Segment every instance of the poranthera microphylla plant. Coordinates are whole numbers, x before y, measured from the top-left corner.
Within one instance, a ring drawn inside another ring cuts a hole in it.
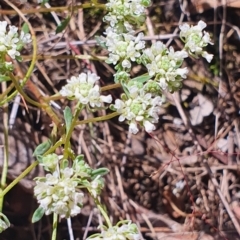
[[[99,196],[104,186],[104,176],[109,171],[105,168],[93,169],[86,163],[83,155],[76,156],[71,148],[70,139],[76,125],[94,121],[94,119],[83,121],[77,121],[82,110],[93,111],[109,108],[114,112],[109,115],[100,117],[102,121],[118,116],[119,122],[126,122],[129,126],[129,131],[136,135],[141,128],[150,133],[156,129],[155,125],[159,120],[159,107],[165,101],[164,91],[174,92],[179,90],[188,73],[188,69],[181,67],[184,59],[190,56],[197,58],[202,55],[209,63],[214,56],[203,50],[208,44],[212,44],[208,33],[203,30],[207,24],[200,20],[196,26],[191,26],[186,23],[180,26],[180,37],[184,44],[184,48],[178,52],[159,41],[147,48],[144,39],[144,33],[136,33],[137,28],[145,22],[145,10],[151,4],[151,0],[109,0],[105,6],[107,13],[103,20],[108,26],[102,36],[98,38],[99,44],[107,49],[109,53],[106,63],[115,65],[116,73],[114,77],[115,84],[108,86],[108,89],[114,88],[117,84],[122,87],[124,93],[117,99],[113,100],[112,96],[104,94],[98,84],[99,77],[90,71],[86,73],[77,73],[69,79],[57,96],[48,99],[61,98],[66,98],[70,101],[76,101],[76,106],[73,113],[69,107],[64,108],[63,113],[65,122],[60,124],[54,120],[54,131],[64,130],[65,134],[58,140],[50,140],[39,145],[34,152],[35,162],[7,187],[2,184],[1,207],[5,194],[39,163],[44,169],[47,175],[35,178],[34,194],[39,204],[32,218],[33,223],[40,220],[44,214],[54,214],[52,240],[56,239],[57,222],[59,218],[70,218],[80,213],[83,205],[84,194],[88,193],[94,200],[105,221],[106,225],[101,227],[101,232],[91,236],[87,239],[107,239],[111,240],[124,239],[134,240],[141,239],[137,225],[128,220],[121,221],[113,226],[105,210],[101,205]],[[20,52],[25,44],[30,44],[31,36],[26,30],[19,33],[15,26],[8,25],[6,21],[1,21],[0,26],[0,78],[1,82],[12,81],[18,92],[24,95],[22,88],[25,82],[17,79],[13,74],[14,64],[10,61],[6,61],[6,56],[21,62],[21,56]],[[145,74],[132,79],[130,73],[133,62],[144,65],[147,70]],[[4,231],[10,224],[6,216],[1,213],[0,220],[0,232]],[[3,94],[0,97],[1,106],[11,100],[15,95]],[[33,100],[27,99],[33,104],[51,113],[47,106],[36,104]],[[62,155],[56,155],[56,149],[63,145]],[[99,6],[94,1],[94,7]],[[7,182],[3,179],[2,183]]]

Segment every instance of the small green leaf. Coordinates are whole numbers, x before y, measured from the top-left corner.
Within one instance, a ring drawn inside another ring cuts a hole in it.
[[[92,179],[93,179],[98,176],[101,175],[99,176],[103,176],[109,173],[109,169],[105,168],[98,168],[100,169],[96,169],[92,171],[91,175]]]
[[[41,0],[41,5],[44,6],[44,4],[49,2],[49,0]]]
[[[143,75],[142,75],[138,77],[132,79],[132,81],[137,81],[143,83],[144,83],[150,79],[152,78],[147,74],[148,75],[145,74]]]
[[[68,167],[69,165],[69,161],[66,159],[64,159],[62,160],[60,165],[61,169],[64,169]]]
[[[66,28],[70,20],[70,16],[69,16],[61,22],[60,25],[57,26],[56,33],[60,33],[61,32]]]
[[[39,155],[36,156],[36,157],[40,164],[41,163],[43,162],[43,156]]]
[[[66,134],[67,134],[71,126],[73,116],[70,108],[67,106],[64,110],[64,117],[66,124]]]
[[[34,157],[41,155],[42,155],[50,148],[52,144],[49,138],[48,140],[44,142],[37,146],[33,154],[33,156],[36,156]]]
[[[106,43],[104,42],[103,41],[102,37],[100,36],[101,37],[97,36],[96,35],[95,39],[98,45],[102,47],[103,49],[107,49]]]
[[[74,162],[77,162],[84,161],[84,156],[85,155],[81,154],[77,156]]]
[[[29,33],[29,28],[28,24],[24,23],[22,26],[21,30],[26,34],[27,33]]]
[[[8,81],[12,79],[11,78],[7,76],[3,75],[0,75],[0,82]]]
[[[40,220],[43,216],[45,212],[45,211],[42,207],[38,207],[35,211],[32,217],[32,223],[34,223]]]
[[[15,58],[18,62],[22,62],[22,57],[20,56],[15,56]]]

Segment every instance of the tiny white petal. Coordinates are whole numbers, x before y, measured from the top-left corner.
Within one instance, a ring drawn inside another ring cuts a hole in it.
[[[156,128],[154,124],[153,124],[149,121],[144,121],[143,124],[145,128],[145,129],[147,132],[151,132],[155,130]]]
[[[122,115],[120,115],[118,119],[121,123],[122,122],[125,120],[125,117]]]
[[[201,20],[199,21],[197,26],[202,30],[208,25],[203,21]]]
[[[123,59],[122,66],[124,68],[131,68],[131,64],[130,61],[125,59],[124,61]]]
[[[202,53],[202,57],[204,57],[210,64],[211,60],[212,62],[213,54],[210,54],[205,51]]]
[[[129,127],[129,131],[134,134],[137,134],[139,130],[138,131],[137,124],[132,122],[133,123],[130,123]]]
[[[188,71],[187,67],[183,68],[179,68],[176,70],[177,74],[179,74],[182,78],[186,78],[187,76],[185,75],[189,72]]]
[[[108,96],[101,95],[100,98],[102,102],[111,103],[112,101],[112,96],[110,95],[106,95]]]

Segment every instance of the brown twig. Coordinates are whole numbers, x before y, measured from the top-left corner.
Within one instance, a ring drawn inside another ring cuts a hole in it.
[[[228,214],[232,221],[240,237],[240,226],[230,207],[227,201],[223,195],[223,194],[220,189],[219,185],[216,179],[213,175],[213,173],[206,159],[204,159],[203,162],[206,169],[215,188],[225,208],[228,213]]]

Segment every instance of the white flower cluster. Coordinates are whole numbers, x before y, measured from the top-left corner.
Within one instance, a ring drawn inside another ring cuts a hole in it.
[[[119,119],[120,122],[127,120],[129,124],[129,131],[134,134],[135,134],[139,131],[138,124],[144,127],[147,132],[152,132],[156,128],[154,124],[158,122],[159,117],[158,115],[159,111],[159,107],[162,103],[163,99],[159,96],[154,96],[154,94],[145,91],[145,88],[140,88],[136,85],[132,85],[132,86],[128,88],[129,93],[127,97],[124,93],[121,99],[116,99],[113,108],[120,114]]]
[[[94,73],[88,72],[87,74],[83,73],[82,73],[77,77],[74,76],[69,79],[71,80],[67,80],[67,84],[60,90],[60,94],[72,100],[72,99],[76,99],[81,103],[84,105],[90,105],[92,108],[101,107],[103,102],[110,103],[112,102],[112,96],[110,95],[106,96],[102,95],[100,95],[100,88],[96,83],[96,81],[100,78]]]
[[[180,27],[181,31],[180,36],[185,44],[185,49],[180,51],[174,51],[173,47],[168,48],[163,43],[159,41],[155,43],[149,48],[145,50],[145,42],[142,40],[144,35],[140,32],[136,37],[133,26],[143,23],[145,16],[145,8],[150,5],[151,0],[108,0],[106,7],[109,13],[105,16],[104,20],[110,24],[105,33],[106,37],[100,38],[100,43],[106,47],[109,52],[109,57],[106,63],[114,64],[117,72],[114,76],[115,82],[119,82],[123,85],[123,89],[125,93],[120,99],[115,100],[115,104],[111,106],[112,110],[116,111],[120,114],[119,119],[120,122],[127,120],[129,127],[129,131],[135,134],[138,132],[138,125],[143,126],[147,132],[151,132],[156,129],[154,123],[158,122],[159,107],[162,103],[164,90],[171,92],[179,90],[182,85],[182,79],[187,78],[188,69],[182,66],[184,59],[188,57],[188,53],[193,56],[203,55],[209,62],[213,56],[202,49],[210,43],[210,38],[208,33],[201,31],[207,26],[203,21],[199,21],[198,26],[190,27],[187,23]],[[132,65],[131,62],[135,62],[144,64],[148,71],[148,80],[142,80],[142,88],[125,86],[131,83],[130,74],[129,74]]]
[[[56,170],[51,174],[47,174],[46,177],[38,177],[36,180],[36,185],[34,189],[34,193],[41,208],[45,209],[45,214],[48,215],[52,213],[56,213],[62,218],[67,218],[71,216],[74,216],[80,213],[84,195],[83,193],[78,191],[77,186],[78,186],[78,182],[77,178],[74,178],[74,173],[72,168],[66,168],[60,171]]]
[[[181,26],[180,27],[180,37],[185,44],[185,48],[189,53],[189,54],[193,56],[197,56],[201,55],[203,57],[209,62],[211,62],[213,55],[208,53],[202,49],[205,47],[209,44],[213,44],[210,38],[209,33],[201,31],[207,26],[206,23],[201,20],[200,20],[196,26],[191,26],[190,28],[189,24],[185,23]]]
[[[9,25],[9,31],[7,31],[7,22],[5,21],[0,21],[0,53],[3,57],[6,53],[7,54],[13,59],[14,59],[20,56],[20,54],[19,50],[21,50],[24,45],[24,44],[32,42],[31,41],[31,36],[30,34],[26,34],[23,32],[20,33],[20,37],[18,34],[18,28],[14,26]]]
[[[150,0],[109,0],[105,7],[109,13],[103,19],[111,25],[107,28],[105,34],[107,36],[100,39],[101,43],[105,45],[110,53],[108,58],[107,63],[115,64],[119,62],[122,68],[129,71],[131,67],[131,61],[134,62],[141,56],[141,52],[145,47],[145,42],[141,40],[143,37],[143,33],[139,33],[136,37],[134,34],[133,25],[142,24],[145,19],[145,8],[150,4]]]
[[[59,156],[54,153],[43,156],[38,156],[38,160],[40,165],[48,172],[45,177],[36,177],[36,185],[34,188],[34,193],[40,206],[39,206],[43,211],[47,215],[54,213],[58,214],[62,218],[66,218],[74,216],[80,213],[83,202],[84,194],[78,189],[86,188],[95,199],[100,193],[104,186],[104,182],[102,176],[107,173],[106,169],[101,168],[94,170],[84,161],[84,156],[80,155],[75,158],[71,167],[67,167],[69,166],[68,160],[64,159],[63,156]]]
[[[115,27],[120,23],[129,22],[133,22],[133,24],[137,24],[139,22],[144,22],[145,18],[145,8],[149,5],[151,1],[149,0],[108,0],[108,3],[106,3],[106,8],[108,12],[109,13],[105,16],[104,20],[109,22],[111,27]]]
[[[131,221],[122,221],[122,222],[126,222],[128,223],[121,224],[121,222],[119,223],[117,225],[107,229],[106,228],[99,234],[94,235],[88,238],[87,240],[103,240],[101,239],[108,240],[140,240],[141,238],[140,234],[138,233],[138,229],[136,225],[136,224],[131,223]]]
[[[48,156],[41,157],[39,164],[41,166],[43,166],[46,171],[54,172],[58,163],[60,158],[59,157],[57,154],[53,153],[51,154],[46,155]]]
[[[126,69],[130,69],[131,67],[131,61],[135,62],[137,58],[140,58],[141,54],[141,50],[145,48],[145,41],[140,40],[144,37],[143,33],[139,33],[136,37],[131,33],[124,33],[120,34],[116,32],[116,30],[111,27],[109,27],[106,31],[107,36],[105,40],[106,41],[105,43],[110,53],[108,58],[107,63],[116,65],[115,64],[118,62],[122,62],[121,63],[122,68]]]
[[[158,41],[156,43],[152,44],[151,48],[147,49],[143,51],[142,61],[148,70],[149,75],[154,78],[155,81],[158,82],[162,90],[167,90],[171,92],[181,87],[182,78],[186,78],[186,74],[188,73],[188,68],[180,68],[183,62],[184,58],[188,57],[186,50],[176,51],[176,53],[172,47],[168,49],[162,42]]]

